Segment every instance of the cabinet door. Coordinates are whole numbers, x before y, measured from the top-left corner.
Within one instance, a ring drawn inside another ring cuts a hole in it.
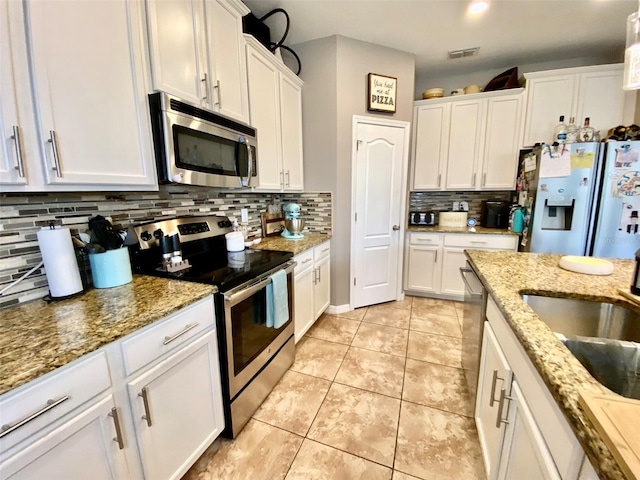
[[[440,190],[444,188],[444,177],[448,151],[449,123],[451,103],[442,103],[431,106],[422,106],[414,108],[414,156],[413,190]]]
[[[142,4],[136,1],[115,0],[102,2],[27,2],[27,11],[35,94],[39,109],[40,147],[45,158],[47,181],[56,184],[113,185],[148,188],[157,186],[153,164],[147,94],[148,90],[144,80],[142,41]]]
[[[624,122],[624,106],[632,103],[632,93],[622,89],[623,67],[618,69],[610,71],[585,73],[580,75],[578,102],[576,110],[576,124],[579,126],[583,125],[585,117],[590,117],[590,125],[600,132],[601,138],[605,138],[609,129],[618,125],[629,125]]]
[[[328,307],[330,303],[330,257],[326,257],[314,264],[316,274],[316,278],[314,288],[314,299],[315,319],[317,319]]]
[[[133,412],[135,430],[141,455],[145,478],[156,479],[179,479],[191,465],[222,431],[224,427],[216,334],[212,331],[127,384]]]
[[[504,446],[501,458],[498,479],[503,480],[517,479],[540,480],[560,480],[561,478],[558,472],[544,440],[517,384],[514,380],[511,390],[510,400],[505,398],[504,402],[509,402],[507,421],[508,428],[505,437]],[[504,411],[508,411],[505,406]]]
[[[149,40],[154,90],[161,90],[193,103],[209,105],[206,81],[215,80],[208,78],[205,82],[205,74],[209,71],[206,59],[206,52],[203,7],[203,0],[147,0]]]
[[[451,106],[451,114],[446,181],[446,190],[473,190],[479,186],[478,171],[481,165],[483,152],[482,145],[485,129],[485,119],[486,100],[478,99],[477,100],[461,101],[454,102]]]
[[[443,252],[442,272],[441,293],[444,294],[464,296],[465,286],[460,273],[460,268],[465,267],[467,260],[463,249],[459,249],[445,248]]]
[[[501,391],[505,389],[505,397],[510,395],[512,380],[512,372],[506,359],[500,348],[489,322],[485,321],[481,356],[475,414],[475,419],[485,466],[487,478],[492,479],[496,478],[505,432],[505,424],[498,421],[499,405]]]
[[[252,46],[247,44],[247,65],[249,93],[249,107],[251,123],[258,131],[258,185],[257,189],[272,190],[281,190],[284,182],[281,160],[280,113],[279,98],[279,73],[273,63],[261,52]]]
[[[489,98],[487,104],[487,119],[484,150],[484,157],[480,188],[486,190],[514,190],[517,172],[519,150],[521,145],[523,118],[523,94],[510,96]]]
[[[438,247],[425,247],[409,245],[408,268],[406,289],[419,292],[437,292],[439,288],[438,281],[440,275],[438,259]]]
[[[313,324],[316,319],[314,304],[314,276],[316,272],[312,265],[301,269],[300,273],[296,273],[294,278],[295,298],[294,320],[295,342],[299,342],[304,335]]]
[[[226,0],[206,0],[205,6],[210,60],[212,75],[213,102],[215,109],[225,115],[249,124],[248,103],[248,95],[245,46],[242,31],[242,18],[243,12],[248,13],[248,9],[242,5],[242,11],[234,7],[235,2],[230,2]]]
[[[114,419],[111,415],[114,407],[113,398],[109,396],[73,417],[52,432],[23,449],[19,453],[0,464],[0,477],[7,480],[60,479],[121,480],[129,477],[123,452],[114,439],[117,435]],[[131,441],[134,439],[123,439],[123,441]]]
[[[574,74],[561,75],[528,79],[527,84],[528,95],[523,146],[532,146],[538,142],[552,142],[554,129],[558,123],[560,115],[564,115],[567,123],[577,101],[577,82],[579,78]]]
[[[301,89],[300,85],[286,75],[281,73],[280,78],[280,87],[282,143],[282,155],[285,184],[285,190],[303,190],[303,157],[302,134],[302,106]]]

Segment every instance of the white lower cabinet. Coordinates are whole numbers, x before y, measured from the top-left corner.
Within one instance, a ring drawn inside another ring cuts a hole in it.
[[[294,271],[295,293],[294,326],[296,343],[300,340],[313,324],[328,307],[330,303],[330,242],[328,241],[316,246],[313,250],[309,250],[294,257],[297,264]]]
[[[514,252],[517,248],[518,237],[514,235],[463,234],[408,232],[405,260],[405,289],[406,293],[431,294],[453,299],[462,300],[464,296],[464,284],[459,270],[466,265],[465,249],[509,250]]]

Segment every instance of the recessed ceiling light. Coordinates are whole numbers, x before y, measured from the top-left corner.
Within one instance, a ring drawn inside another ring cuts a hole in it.
[[[482,13],[486,11],[489,7],[489,3],[486,1],[481,0],[477,0],[472,2],[471,2],[469,6],[468,7],[468,13],[473,15],[477,15]]]

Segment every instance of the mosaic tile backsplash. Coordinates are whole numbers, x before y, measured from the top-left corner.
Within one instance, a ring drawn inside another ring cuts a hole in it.
[[[260,213],[266,211],[268,206],[291,202],[300,203],[306,222],[306,231],[320,233],[332,233],[332,202],[331,193],[297,193],[275,194],[253,193],[224,193],[196,187],[161,187],[159,192],[125,193],[121,194],[101,193],[0,194],[0,290],[37,265],[41,260],[36,234],[39,229],[52,223],[70,228],[72,235],[87,230],[89,218],[100,215],[110,218],[116,229],[123,229],[132,224],[185,215],[225,215],[240,222],[240,210],[247,207],[249,215],[249,236],[262,236]],[[46,276],[42,267],[0,297],[0,308],[43,297],[48,291]]]
[[[455,201],[466,201],[469,205],[469,218],[480,218],[483,201],[508,201],[512,200],[513,192],[507,191],[490,191],[468,192],[470,191],[458,192],[448,191],[446,192],[410,192],[409,199],[409,211],[423,211],[432,210],[437,212],[444,211],[451,211]]]

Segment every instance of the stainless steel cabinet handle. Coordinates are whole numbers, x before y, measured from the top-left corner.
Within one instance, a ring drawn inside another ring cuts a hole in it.
[[[417,240],[415,241],[422,242],[431,242],[434,240],[432,239],[418,238],[414,240]]]
[[[307,259],[303,261],[300,263],[303,265],[311,261],[311,259]]]
[[[290,172],[288,169],[286,172],[286,187],[290,187]]]
[[[500,428],[501,423],[509,424],[509,421],[502,419],[503,413],[505,400],[512,400],[512,397],[506,396],[506,391],[503,387],[501,390],[498,411],[496,421],[496,428]]]
[[[204,95],[202,98],[202,100],[208,103],[208,76],[206,72],[205,71],[204,76],[201,80],[202,83],[204,83]]]
[[[24,167],[22,153],[22,148],[20,134],[20,127],[14,124],[13,129],[13,134],[11,137],[14,141],[14,146],[16,154],[16,159],[17,163],[14,169],[18,170],[18,175],[23,178],[25,177],[24,171]]]
[[[469,243],[476,244],[487,244],[487,241],[472,241]]]
[[[319,274],[319,268],[314,268],[314,285],[320,282]]]
[[[322,279],[321,281],[321,269],[322,268],[318,267],[318,283],[321,283]]]
[[[476,185],[477,174],[475,173],[473,175],[473,179],[472,184],[473,186],[477,186]]]
[[[330,248],[326,248],[322,250],[321,253],[327,252],[331,249]]]
[[[441,176],[443,175],[439,174],[438,175],[438,179],[437,186],[440,187],[441,185]]]
[[[489,402],[489,406],[492,407],[497,400],[495,398],[495,390],[497,382],[497,380],[499,380],[503,381],[504,379],[498,376],[498,370],[494,370],[492,379],[490,397]]]
[[[56,176],[60,178],[62,177],[62,174],[60,164],[59,153],[58,149],[57,136],[55,130],[50,130],[50,136],[47,142],[51,143],[53,152],[54,166],[51,168],[56,171]]]
[[[216,80],[216,84],[214,87],[214,89],[216,89],[218,93],[217,96],[217,101],[214,103],[217,105],[220,107],[221,107],[221,90],[220,81],[218,80]]]
[[[177,333],[172,336],[165,336],[165,338],[163,342],[163,345],[167,345],[177,339],[181,336],[185,334],[189,331],[198,326],[200,324],[197,322],[195,322],[191,324],[187,324],[184,329]]]
[[[146,387],[143,387],[138,395],[138,396],[142,397],[145,414],[141,418],[145,420],[146,420],[148,427],[152,427],[152,421],[150,413],[148,397],[148,391]]]
[[[108,415],[113,419],[116,435],[113,439],[117,443],[120,450],[124,450],[124,445],[122,433],[119,421],[119,418],[116,407],[113,407]]]
[[[5,436],[47,412],[71,398],[67,395],[66,395],[56,400],[51,399],[47,400],[46,406],[15,423],[13,425],[9,424],[2,425],[0,429],[0,438]]]
[[[437,263],[438,259],[437,261],[438,257],[438,252],[436,249],[435,254],[434,264],[435,263]]]
[[[393,225],[392,229],[395,231],[398,231],[400,228],[400,226],[398,225]]]
[[[280,184],[282,187],[283,189],[285,186],[284,173],[283,169],[280,173]]]
[[[481,186],[485,186],[486,184],[486,176],[487,174],[485,173],[487,172],[483,173]]]

